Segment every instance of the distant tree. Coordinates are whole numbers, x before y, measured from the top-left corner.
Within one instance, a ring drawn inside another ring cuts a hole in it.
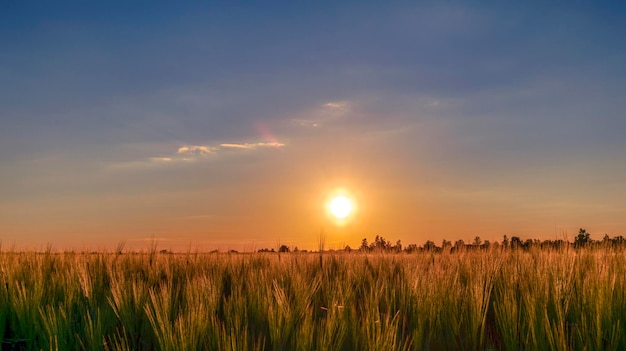
[[[581,228],[580,228],[578,234],[575,239],[574,243],[574,247],[583,247],[588,245],[592,241],[590,237],[590,233],[588,233],[585,229]]]
[[[480,246],[481,249],[489,249],[491,245],[490,241],[488,240],[484,240],[484,241]]]
[[[465,244],[463,240],[461,239],[462,240],[457,240],[454,245],[453,248],[456,250],[464,249],[465,248]]]
[[[352,251],[351,247],[348,245],[347,244],[344,248],[344,251],[349,253],[350,252]]]
[[[397,240],[396,245],[394,247],[394,251],[399,252],[403,251],[402,250],[402,247],[401,240]]]
[[[362,241],[361,245],[359,249],[361,250],[359,251],[369,251],[369,245],[367,239],[368,238],[363,238]]]
[[[525,249],[529,249],[534,246],[534,241],[532,239],[528,239],[524,242],[523,247]]]
[[[567,241],[567,244],[564,240],[560,239],[559,240],[555,240],[553,244],[553,247],[557,249],[563,249],[567,247],[568,247],[569,243]]]
[[[437,248],[436,247],[435,243],[429,240],[427,240],[424,245],[423,249],[426,251],[433,251]]]
[[[555,248],[555,242],[550,240],[544,240],[542,243],[541,241],[539,245],[541,249],[551,249]]]
[[[279,252],[282,253],[286,253],[290,252],[290,250],[288,246],[286,245],[281,245],[279,248]]]
[[[503,238],[502,244],[505,249],[509,248],[510,244],[509,239],[507,235],[504,235]]]
[[[416,244],[409,244],[404,250],[405,252],[410,253],[417,252],[418,248]]]
[[[383,251],[389,251],[391,248],[391,244],[390,242],[385,240],[384,237],[377,235],[374,242],[370,244],[370,250]]]
[[[382,238],[378,235],[376,235],[375,240],[374,242],[370,244],[370,248],[373,250],[380,249],[384,246],[384,239]]]
[[[605,233],[605,234],[602,241],[605,246],[609,245],[611,242],[611,240],[608,234]]]
[[[510,243],[510,247],[513,249],[523,248],[523,243],[519,237],[515,236],[514,235],[511,239]]]
[[[481,245],[481,241],[482,242],[480,237],[478,236],[477,236],[474,238],[473,245],[478,247]]]
[[[449,248],[453,246],[452,245],[451,241],[449,241],[445,239],[443,239],[442,243],[442,247],[444,250]]]

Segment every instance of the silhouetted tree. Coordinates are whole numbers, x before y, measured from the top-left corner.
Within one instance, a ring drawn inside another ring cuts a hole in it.
[[[455,252],[458,251],[463,250],[467,247],[466,246],[463,240],[457,240],[454,245],[451,249],[451,252]]]
[[[534,245],[534,241],[532,239],[528,239],[524,242],[523,247],[525,249],[529,249],[533,247]]]
[[[418,252],[418,246],[415,244],[410,244],[404,248],[404,251],[408,253]]]
[[[423,249],[426,251],[433,251],[437,248],[436,247],[435,243],[429,240],[425,242]]]
[[[444,250],[449,248],[453,246],[452,245],[451,241],[445,240],[445,238],[442,242],[442,249],[444,249]]]
[[[510,247],[513,249],[523,248],[523,243],[519,237],[515,236],[514,236],[511,238]]]
[[[481,249],[489,249],[491,245],[490,241],[489,240],[485,240],[480,246]]]
[[[370,244],[370,248],[371,250],[382,251],[387,251],[391,249],[391,244],[390,242],[385,240],[382,236],[376,235],[374,243]]]
[[[477,235],[474,239],[473,245],[478,247],[481,245],[481,241],[482,242],[480,237],[478,236]]]
[[[604,246],[611,246],[612,243],[610,238],[608,234],[605,233],[604,237],[603,238],[602,242]]]
[[[369,251],[369,245],[367,239],[368,238],[363,238],[362,241],[361,245],[359,249],[361,250],[359,251]]]
[[[399,252],[403,251],[402,250],[402,247],[401,240],[397,240],[396,245],[394,247],[394,251]]]
[[[578,234],[575,239],[574,243],[574,247],[583,247],[588,245],[592,241],[590,238],[590,233],[588,233],[585,229],[581,228],[580,228]]]
[[[504,235],[503,238],[502,244],[505,249],[508,249],[510,245],[509,239],[507,235]]]
[[[279,248],[279,252],[282,253],[286,253],[290,252],[290,251],[289,247],[285,245],[281,245]]]

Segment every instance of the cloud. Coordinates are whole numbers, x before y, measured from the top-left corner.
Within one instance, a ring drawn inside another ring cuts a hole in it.
[[[170,157],[152,157],[151,156],[150,161],[155,162],[171,162],[173,159]]]
[[[199,145],[186,145],[179,147],[177,151],[177,154],[184,154],[203,155],[211,153],[215,151],[214,147]]]
[[[305,110],[300,113],[289,120],[290,123],[300,128],[310,128],[327,127],[337,122],[338,120],[350,117],[353,111],[353,103],[345,100],[343,101],[330,101]]]
[[[221,149],[222,148],[245,149],[269,148],[268,147],[278,148],[283,147],[286,145],[284,143],[276,142],[264,143],[266,142],[259,142],[257,143],[226,143],[220,144]]]
[[[261,142],[263,143],[257,143],[256,145],[259,147],[276,147],[274,148],[284,147],[285,145],[284,143],[276,142],[265,143]]]
[[[220,144],[220,147],[227,148],[248,149],[250,149],[253,147],[249,144],[241,144],[227,143],[223,143],[225,144]]]
[[[350,104],[346,101],[335,101],[333,102],[329,102],[323,105],[324,108],[328,109],[341,111],[345,111],[349,110],[350,106]]]
[[[263,148],[269,149],[274,148],[281,148],[286,146],[286,143],[276,142],[258,142],[254,143],[223,143],[214,146],[210,145],[183,145],[177,148],[174,154],[167,156],[158,156],[150,157],[146,159],[138,161],[131,161],[114,163],[110,165],[112,168],[123,169],[136,169],[178,164],[198,161],[208,155],[218,155],[221,151],[230,150],[255,150]]]

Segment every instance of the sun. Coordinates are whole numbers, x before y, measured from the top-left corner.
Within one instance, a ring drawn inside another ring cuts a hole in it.
[[[335,218],[340,219],[344,219],[352,213],[354,209],[354,205],[352,200],[344,195],[337,195],[330,200],[328,204],[328,210]]]
[[[335,197],[330,201],[329,205],[329,209],[332,215],[340,219],[346,218],[352,211],[353,207],[351,200],[344,196],[340,195]]]
[[[357,214],[360,213],[360,203],[358,193],[356,193],[343,187],[337,187],[327,193],[323,201],[323,205],[328,219],[330,219],[330,222],[337,226],[342,227],[354,222],[357,218]]]

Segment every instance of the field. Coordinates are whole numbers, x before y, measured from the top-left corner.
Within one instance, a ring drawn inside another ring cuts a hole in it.
[[[4,350],[334,350],[626,350],[626,251],[609,249],[521,250],[498,250],[492,249],[451,253],[340,253],[319,255],[311,253],[202,254],[118,253],[40,253],[0,252],[0,336]]]

